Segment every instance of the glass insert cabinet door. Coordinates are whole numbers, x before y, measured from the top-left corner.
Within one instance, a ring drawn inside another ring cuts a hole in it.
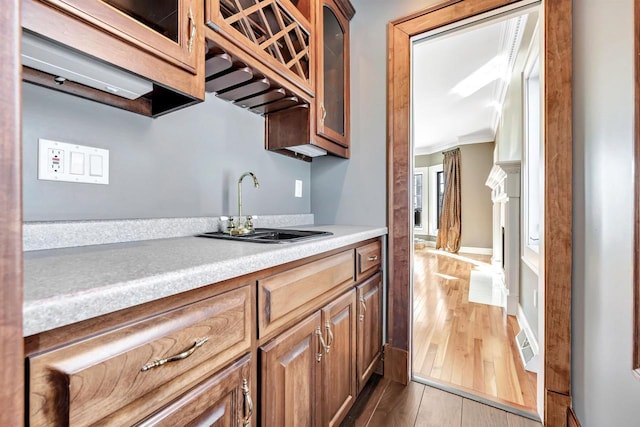
[[[190,72],[196,74],[196,42],[200,28],[197,19],[203,20],[195,6],[197,0],[41,0],[69,14],[142,49]]]
[[[347,95],[349,91],[348,81],[349,77],[348,48],[349,43],[348,22],[337,9],[332,1],[324,1],[322,9],[321,44],[318,61],[319,70],[317,93],[317,131],[321,136],[346,147],[348,146],[349,131],[348,127],[349,119],[349,108]]]

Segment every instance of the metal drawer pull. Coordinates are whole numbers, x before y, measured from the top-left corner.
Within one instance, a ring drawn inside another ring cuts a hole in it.
[[[250,420],[253,413],[253,402],[251,397],[247,379],[243,379],[242,391],[243,395],[245,404],[245,412],[247,413],[243,420],[243,426],[246,427],[250,424]]]
[[[367,308],[365,302],[364,296],[361,296],[360,299],[360,303],[362,308],[362,312],[359,317],[359,320],[362,321],[364,320]]]
[[[157,367],[161,366],[167,363],[182,360],[187,358],[193,354],[197,348],[201,347],[210,338],[207,337],[196,340],[192,347],[176,355],[161,359],[156,360],[148,363],[141,368],[143,372],[151,369]]]
[[[196,37],[197,32],[197,28],[195,20],[193,14],[191,7],[188,12],[188,17],[190,29],[190,34],[189,36],[187,48],[188,48],[188,52],[191,53],[193,48],[193,44]]]
[[[323,125],[326,118],[327,114],[327,110],[325,108],[324,103],[321,103],[320,109],[321,109],[322,114],[321,119],[321,123],[322,121]]]
[[[368,257],[368,261],[377,261],[378,259],[378,255],[374,255],[376,256],[370,256]]]
[[[331,330],[331,325],[329,321],[326,321],[325,326],[326,329],[328,334],[326,350],[326,354],[330,352],[331,345],[333,344],[334,337],[333,334]]]
[[[321,362],[322,357],[323,353],[323,349],[326,349],[326,345],[322,336],[322,332],[320,328],[321,327],[317,327],[315,333],[319,339],[319,343],[321,347],[316,355],[317,359],[317,362]]]

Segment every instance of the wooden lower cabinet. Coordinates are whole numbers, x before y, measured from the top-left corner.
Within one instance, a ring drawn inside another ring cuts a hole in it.
[[[320,341],[321,331],[321,316],[319,311],[312,315],[276,338],[260,349],[261,374],[261,414],[262,426],[295,427],[313,427],[320,426],[321,407],[320,403],[321,366],[323,351]]]
[[[251,364],[251,355],[249,353],[235,363],[204,381],[184,395],[138,424],[145,427],[156,426],[172,427],[177,426],[211,426],[216,427],[249,426],[253,411],[253,402],[250,392]]]
[[[378,273],[357,287],[358,313],[358,357],[357,366],[358,392],[362,389],[371,375],[375,370],[381,355],[382,341],[382,274]]]
[[[322,412],[324,419],[323,425],[332,426],[339,425],[355,401],[357,392],[356,385],[356,293],[354,289],[322,309],[322,322],[324,329],[327,348],[322,364]]]
[[[252,300],[250,285],[239,288],[100,334],[45,352],[28,356],[29,382],[29,426],[43,426],[134,425],[177,399],[185,393],[251,350]]]
[[[356,296],[354,288],[261,348],[262,392],[262,426],[338,426],[351,407],[356,397]]]

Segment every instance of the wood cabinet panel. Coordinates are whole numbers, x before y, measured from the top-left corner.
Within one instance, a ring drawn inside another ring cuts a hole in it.
[[[312,94],[314,86],[313,49],[314,40],[312,36],[311,25],[313,18],[310,14],[312,9],[303,1],[299,10],[290,0],[267,0],[245,1],[221,0],[205,0],[205,20],[207,25],[222,36],[258,60],[302,89]]]
[[[261,403],[261,418],[263,426],[281,426],[312,427],[319,426],[321,417],[320,392],[320,378],[321,372],[320,365],[323,355],[319,340],[321,316],[319,311],[261,348],[261,370],[262,374],[261,385],[262,394]]]
[[[357,287],[358,313],[358,346],[357,367],[358,389],[360,391],[375,369],[381,355],[382,343],[382,273],[377,273],[376,275]]]
[[[316,118],[316,129],[319,136],[345,147],[349,147],[349,130],[350,116],[349,97],[350,91],[349,20],[344,15],[334,0],[324,0],[318,2],[316,33],[317,45],[316,61],[317,65]]]
[[[250,348],[252,317],[250,286],[245,286],[101,335],[49,352],[29,358],[30,382],[29,425],[52,425],[69,424],[78,426],[103,423],[118,424],[130,424],[144,417],[200,380],[203,375],[216,369]],[[183,359],[166,363],[158,361],[182,353]],[[196,341],[202,343],[195,348]]]
[[[251,361],[251,355],[248,354],[232,365],[207,379],[173,402],[138,424],[140,427],[163,426],[169,427],[180,426],[194,426],[235,427],[250,419],[253,408],[252,399],[250,395]]]
[[[381,266],[382,258],[381,244],[379,240],[377,241],[356,249],[357,274],[357,280],[360,280],[378,270]]]
[[[346,289],[354,283],[354,250],[349,250],[258,281],[259,336],[263,337],[272,332],[297,316],[303,315],[308,308],[318,304],[327,294],[337,289]]]
[[[355,289],[339,298],[322,309],[322,321],[324,337],[327,348],[322,365],[322,381],[323,425],[336,426],[342,421],[353,404],[357,395],[356,382],[356,296]]]
[[[42,0],[58,9],[103,31],[119,38],[166,61],[196,74],[197,55],[201,55],[201,49],[203,28],[201,7],[196,0],[174,0],[174,4],[161,16],[153,17],[153,8],[162,13],[160,5],[147,1],[142,5],[132,2],[111,0]]]

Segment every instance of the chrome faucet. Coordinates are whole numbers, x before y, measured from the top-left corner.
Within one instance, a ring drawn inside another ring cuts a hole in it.
[[[253,180],[254,186],[255,188],[259,188],[259,183],[257,177],[251,172],[246,172],[242,174],[238,181],[238,221],[234,228],[229,228],[229,234],[234,235],[238,235],[247,234],[253,232],[253,225],[251,221],[252,217],[248,216],[244,224],[242,224],[242,183],[243,179],[247,176],[251,176]]]

